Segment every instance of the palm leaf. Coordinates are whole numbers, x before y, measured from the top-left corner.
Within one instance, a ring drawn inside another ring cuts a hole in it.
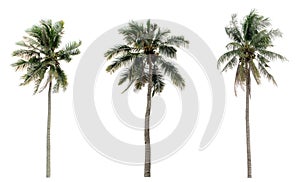
[[[105,52],[104,56],[105,56],[107,60],[109,60],[113,58],[114,56],[118,56],[120,54],[126,54],[132,51],[133,50],[130,46],[124,45],[117,45],[113,48],[112,48]]]
[[[182,89],[185,87],[185,82],[181,75],[180,75],[178,70],[174,64],[170,62],[163,59],[163,58],[159,58],[161,59],[158,59],[158,63],[157,63],[162,71],[163,74],[169,76],[174,85]]]
[[[261,74],[267,78],[268,80],[273,82],[273,84],[277,86],[277,84],[274,78],[261,63],[259,63],[258,66],[258,68]]]
[[[250,61],[249,64],[250,69],[253,76],[256,81],[257,84],[260,84],[260,79],[261,77],[259,72],[256,66],[253,61]]]
[[[176,53],[177,51],[173,46],[161,45],[159,47],[159,54],[160,54],[169,58],[176,58]]]
[[[238,61],[238,60],[236,56],[233,56],[235,57],[231,57],[233,58],[229,61],[228,62],[224,67],[222,70],[222,72],[226,71],[230,69],[231,69],[237,65]]]
[[[233,57],[236,57],[240,55],[241,53],[241,51],[239,50],[232,50],[230,51],[229,51],[223,54],[218,60],[217,64],[217,68],[220,68],[221,64],[222,64],[229,60],[232,60]]]

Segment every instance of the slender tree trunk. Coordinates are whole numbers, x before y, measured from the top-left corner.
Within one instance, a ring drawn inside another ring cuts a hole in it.
[[[51,120],[51,98],[52,84],[51,77],[50,79],[49,85],[48,98],[48,111],[47,128],[47,152],[46,157],[47,155],[46,164],[46,177],[49,178],[51,174],[50,157],[50,136]]]
[[[150,177],[151,175],[151,153],[150,134],[150,127],[149,129],[150,124],[150,120],[151,104],[151,100],[152,82],[152,64],[151,55],[148,55],[149,74],[147,97],[147,103],[145,117],[145,126],[144,131],[145,149],[145,156],[144,173],[144,177]]]
[[[247,174],[248,178],[252,178],[252,171],[251,156],[250,139],[250,131],[249,114],[249,107],[250,93],[251,89],[250,78],[250,71],[248,68],[247,72],[246,89],[246,134],[247,152]]]

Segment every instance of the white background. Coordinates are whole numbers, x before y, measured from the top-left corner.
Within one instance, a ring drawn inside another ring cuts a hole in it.
[[[280,28],[283,33],[283,38],[274,41],[275,46],[273,50],[282,54],[290,60],[286,63],[276,62],[272,65],[272,71],[278,83],[278,88],[265,81],[258,87],[253,83],[251,106],[251,130],[253,166],[253,179],[248,181],[262,182],[267,181],[299,181],[298,168],[300,161],[298,143],[300,138],[297,103],[299,102],[298,71],[299,66],[298,58],[299,26],[298,19],[300,15],[296,1],[260,1],[256,0],[248,1],[233,0],[221,1],[183,1],[179,2],[158,0],[146,1],[119,1],[111,0],[106,2],[96,1],[39,1],[35,0],[19,1],[12,0],[1,2],[0,11],[1,22],[0,37],[0,81],[1,85],[0,104],[1,111],[0,118],[0,181],[10,182],[25,181],[37,182],[44,181],[62,182],[69,181],[163,181],[228,181],[233,182],[246,181],[246,155],[244,109],[244,93],[240,91],[238,97],[234,96],[233,87],[234,73],[225,74],[227,104],[222,126],[217,137],[205,151],[198,151],[200,141],[206,126],[205,121],[200,121],[193,135],[184,148],[168,159],[152,165],[152,179],[143,179],[143,166],[128,166],[114,162],[102,156],[91,148],[82,136],[77,124],[73,109],[72,89],[75,72],[81,56],[76,56],[71,64],[62,64],[69,78],[69,89],[65,92],[53,95],[52,154],[52,179],[45,179],[46,130],[47,98],[45,93],[32,96],[33,86],[19,87],[21,73],[16,73],[9,65],[18,59],[11,57],[12,51],[18,48],[14,43],[22,39],[25,30],[42,19],[65,20],[65,33],[64,40],[83,40],[81,49],[83,53],[93,41],[103,33],[116,26],[132,20],[145,19],[161,19],[173,21],[183,25],[196,32],[209,46],[217,58],[225,51],[225,45],[229,41],[223,28],[228,24],[232,13],[238,13],[240,18],[247,14],[254,8],[264,15],[271,18],[274,28]],[[129,97],[143,98],[138,93]],[[203,101],[209,105],[210,99]],[[134,142],[143,142],[141,139]],[[204,84],[203,88],[209,88]]]

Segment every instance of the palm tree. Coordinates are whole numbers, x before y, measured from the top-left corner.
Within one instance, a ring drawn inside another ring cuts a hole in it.
[[[149,129],[151,105],[151,97],[163,91],[165,85],[164,78],[165,75],[169,76],[173,84],[183,90],[185,84],[184,80],[173,63],[168,60],[176,58],[176,51],[175,47],[185,47],[190,43],[181,36],[170,36],[170,30],[166,29],[162,29],[148,20],[145,25],[132,21],[125,27],[120,29],[118,32],[124,36],[125,44],[117,45],[106,52],[105,56],[107,60],[114,58],[114,61],[107,67],[106,71],[112,73],[122,67],[126,67],[121,75],[121,77],[118,84],[120,85],[128,81],[128,85],[124,92],[130,88],[133,84],[135,90],[141,90],[147,83],[147,103],[145,115],[144,142],[145,140],[145,153],[144,176],[149,178],[151,175],[151,156],[150,133]]]
[[[235,86],[234,90],[236,96],[236,87],[239,86],[244,90],[246,86],[246,132],[247,154],[247,170],[248,178],[252,177],[251,155],[250,144],[250,135],[249,112],[249,102],[251,95],[251,74],[257,84],[261,84],[261,77],[263,76],[277,85],[274,77],[270,74],[268,69],[270,68],[269,63],[277,59],[284,61],[286,58],[279,54],[267,49],[273,46],[272,41],[277,37],[281,37],[282,35],[279,29],[267,29],[271,26],[270,19],[260,15],[254,10],[252,10],[249,15],[246,16],[240,24],[238,22],[236,18],[236,14],[232,15],[230,25],[225,28],[226,33],[233,42],[228,43],[226,47],[229,51],[223,54],[218,61],[218,68],[220,68],[221,64],[226,63],[222,70],[223,71],[227,71],[236,67],[236,73],[234,85]]]
[[[24,36],[22,41],[16,43],[23,48],[14,51],[12,55],[20,57],[21,59],[11,65],[17,70],[26,70],[27,72],[21,78],[25,81],[19,85],[26,85],[32,82],[35,84],[34,90],[34,94],[42,92],[48,86],[48,107],[47,130],[47,138],[46,171],[46,177],[50,177],[50,137],[51,115],[51,92],[57,93],[61,89],[66,90],[68,83],[66,74],[61,68],[60,61],[65,60],[68,64],[72,59],[71,57],[80,53],[78,48],[81,44],[81,41],[77,42],[71,42],[65,45],[63,48],[59,49],[63,33],[64,25],[64,21],[59,21],[53,24],[51,20],[41,20],[39,25],[35,25],[26,31],[29,36]]]

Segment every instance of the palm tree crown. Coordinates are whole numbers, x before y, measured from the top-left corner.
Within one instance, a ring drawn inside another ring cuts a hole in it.
[[[229,51],[224,54],[219,58],[218,63],[218,68],[220,68],[221,64],[226,63],[226,64],[221,71],[226,71],[233,68],[233,67],[237,66],[235,81],[235,94],[236,92],[236,86],[241,86],[243,89],[246,83],[247,72],[249,71],[254,78],[257,84],[261,84],[261,76],[265,77],[276,85],[277,84],[273,76],[268,71],[269,66],[269,62],[277,59],[282,60],[287,60],[281,55],[267,49],[273,46],[272,41],[277,37],[281,37],[281,33],[279,29],[268,29],[271,25],[269,18],[266,18],[262,16],[257,14],[256,10],[252,10],[249,15],[246,16],[241,24],[239,24],[236,18],[236,14],[232,15],[232,19],[229,26],[225,28],[226,33],[233,42],[228,43],[226,47]]]
[[[77,42],[71,42],[67,44],[59,50],[57,50],[60,46],[63,33],[64,25],[64,21],[59,21],[53,24],[51,20],[41,20],[39,25],[35,25],[31,28],[26,31],[29,36],[24,36],[22,41],[16,43],[23,48],[13,52],[13,56],[17,56],[22,58],[12,65],[14,67],[18,70],[26,69],[28,71],[21,78],[25,81],[20,85],[26,85],[31,82],[34,82],[35,84],[34,94],[43,91],[47,86],[53,79],[57,82],[55,84],[53,87],[53,92],[58,92],[61,87],[64,91],[68,85],[66,73],[61,69],[60,62],[62,60],[69,62],[73,59],[71,57],[80,53],[78,48],[81,44],[81,41]],[[42,87],[40,86],[47,72],[48,72],[46,81]]]
[[[151,24],[149,19],[145,25],[133,21],[129,23],[127,27],[120,29],[119,31],[124,37],[126,44],[122,45],[117,45],[106,52],[105,57],[109,60],[114,58],[114,61],[105,69],[109,72],[112,73],[121,67],[126,66],[119,81],[119,85],[129,81],[128,87],[123,91],[125,91],[132,85],[134,85],[135,90],[139,90],[149,81],[149,66],[148,62],[150,57],[153,71],[152,77],[153,87],[152,97],[156,93],[162,92],[165,85],[164,80],[164,75],[169,76],[173,84],[182,89],[185,85],[184,79],[183,79],[175,65],[167,59],[175,59],[177,50],[173,47],[183,47],[187,46],[189,42],[182,36],[170,36],[170,30],[163,30],[156,25],[158,24]]]

